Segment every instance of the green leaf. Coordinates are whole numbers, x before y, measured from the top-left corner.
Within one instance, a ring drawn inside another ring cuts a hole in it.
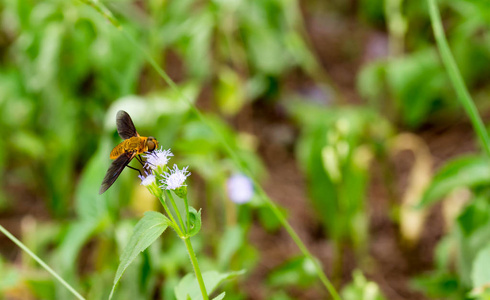
[[[473,260],[473,265],[471,277],[472,278],[473,288],[489,287],[490,283],[490,268],[488,267],[490,264],[490,244],[484,248],[479,251],[474,261]]]
[[[257,209],[259,221],[260,223],[267,231],[272,232],[279,229],[282,225],[281,222],[275,214],[271,209],[270,207],[265,204],[261,204]],[[288,217],[288,212],[285,208],[281,207],[277,207],[285,219],[289,218]]]
[[[201,227],[201,209],[198,213],[193,207],[189,207],[189,215],[190,229],[188,235],[190,237],[194,236],[195,235],[200,231]]]
[[[435,107],[435,103],[439,100],[444,98],[444,92],[447,92],[448,82],[442,66],[438,58],[438,55],[435,49],[431,48],[413,53],[409,56],[405,56],[401,58],[393,60],[387,67],[387,82],[398,103],[400,111],[400,115],[405,123],[410,126],[416,126],[425,120],[429,114]]]
[[[423,196],[419,206],[426,206],[434,203],[455,189],[462,187],[475,187],[481,185],[488,185],[490,182],[490,162],[486,157],[478,156],[468,156],[453,160],[440,169],[433,179],[431,184],[426,191]]]
[[[423,293],[430,299],[441,299],[454,300],[467,299],[462,291],[464,291],[461,287],[461,283],[457,276],[457,275],[444,271],[436,270],[438,271],[432,271],[428,273],[422,274],[417,276],[411,280],[411,285],[414,289]]]
[[[220,241],[218,249],[218,256],[217,254],[218,265],[223,268],[229,265],[231,260],[233,256],[242,246],[244,242],[245,233],[243,229],[239,226],[234,226],[230,227],[227,227]]]
[[[238,113],[245,103],[246,100],[243,85],[240,78],[238,74],[232,70],[228,68],[223,68],[219,73],[219,80],[218,80],[215,94],[215,98],[219,106],[221,112],[227,116],[233,116]]]
[[[84,244],[96,230],[97,226],[99,226],[99,222],[92,220],[83,220],[71,223],[68,227],[67,233],[63,238],[60,246],[57,252],[57,260],[59,261],[60,265],[63,270],[69,270],[74,272],[76,268],[76,260],[79,253]]]
[[[456,225],[458,254],[458,280],[465,286],[470,286],[472,281],[472,273],[474,262],[479,252],[489,244],[490,236],[490,206],[486,195],[474,197],[457,219]]]
[[[203,299],[197,280],[194,274],[190,273],[183,277],[175,289],[175,293],[177,300],[186,300],[189,298],[193,300],[199,299]],[[231,279],[239,275],[244,274],[245,270],[240,270],[242,271],[237,271],[225,273],[220,273],[216,271],[210,271],[202,273],[203,278],[207,293],[210,294],[216,289],[219,284],[226,280]],[[217,299],[223,299],[219,297],[223,294],[220,294]]]
[[[305,288],[312,285],[316,281],[317,277],[316,276],[314,263],[308,258],[304,256],[300,256],[291,259],[274,269],[269,275],[267,280],[268,286],[275,287],[282,287],[282,288],[293,285],[303,287]]]
[[[145,212],[144,216],[136,225],[133,233],[121,256],[121,261],[118,267],[109,299],[111,299],[113,295],[116,286],[124,272],[127,268],[140,252],[144,251],[147,248],[161,235],[171,222],[167,217],[160,213],[152,211]]]
[[[464,237],[468,237],[472,235],[478,231],[485,228],[488,223],[490,215],[490,207],[487,198],[484,196],[479,196],[472,199],[469,205],[467,205],[457,218],[457,221]]]
[[[368,99],[371,103],[375,103],[379,105],[378,107],[383,104],[379,103],[384,91],[385,85],[384,81],[386,76],[386,62],[382,61],[375,61],[364,65],[358,74],[357,80],[356,84],[359,92],[363,97]]]
[[[212,299],[215,300],[220,300],[224,299],[226,292],[224,292],[220,294],[214,298]]]
[[[107,214],[108,210],[106,198],[106,194],[102,195],[98,195],[98,186],[100,185],[103,175],[106,171],[107,159],[107,154],[110,150],[109,139],[105,138],[100,141],[99,146],[95,154],[90,159],[83,171],[75,192],[75,208],[78,215],[82,220],[88,220],[91,222],[97,222]]]
[[[12,289],[17,286],[21,280],[21,276],[16,268],[10,267],[4,262],[2,257],[0,257],[0,294],[9,289]]]

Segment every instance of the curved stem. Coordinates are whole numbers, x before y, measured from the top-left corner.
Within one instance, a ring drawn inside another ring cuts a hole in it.
[[[185,243],[191,262],[193,266],[200,289],[204,300],[209,300],[208,295],[206,289],[198,263],[189,237],[187,237],[183,239]]]
[[[182,238],[184,237],[184,233],[180,230],[180,228],[174,218],[165,201],[163,197],[159,197],[159,199],[167,214],[175,226],[174,227],[174,228],[177,232],[178,236]]]
[[[190,229],[189,212],[189,208],[187,196],[186,194],[184,197],[185,208],[186,210],[186,221],[187,231],[188,233]]]
[[[313,262],[318,277],[319,277],[323,284],[330,293],[333,299],[337,300],[341,300],[341,299],[335,288],[324,272],[321,266],[318,261],[311,253],[292,227],[287,221],[277,206],[270,199],[262,188],[256,184],[255,180],[252,177],[252,180],[257,188],[258,192],[263,198],[268,206],[279,220],[300,250],[309,260]]]
[[[86,299],[82,296],[62,278],[41,259],[36,255],[26,246],[19,240],[13,236],[10,232],[1,225],[0,226],[0,231],[4,234],[13,242],[30,256],[37,262],[63,285],[76,297],[81,300],[85,300]]]
[[[185,233],[181,237],[184,241],[197,279],[203,298],[203,300],[209,300],[207,293],[202,276],[197,260],[196,256],[193,249],[189,236],[187,236],[187,232],[185,229],[184,223],[181,216],[180,212],[170,191],[166,191],[173,207],[176,213],[180,223]],[[185,201],[187,217],[188,219],[188,212],[187,197],[183,200]]]
[[[439,49],[443,64],[444,64],[450,79],[460,101],[470,119],[475,131],[480,139],[480,142],[487,155],[490,156],[490,140],[484,124],[468,91],[450,49],[445,36],[439,11],[437,6],[435,0],[428,0],[430,16],[435,38]]]
[[[185,233],[187,233],[187,231],[184,225],[184,223],[182,219],[182,217],[179,210],[171,193],[171,191],[165,191],[168,195],[168,196],[176,214],[180,224],[182,227],[182,231]]]

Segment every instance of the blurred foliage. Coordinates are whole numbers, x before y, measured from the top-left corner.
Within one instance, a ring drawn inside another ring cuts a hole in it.
[[[434,44],[428,16],[427,5],[424,0],[404,2],[403,11],[409,29],[405,35],[406,51],[403,55],[392,55],[365,64],[358,75],[358,89],[360,93],[364,97],[380,110],[389,115],[392,120],[396,120],[408,127],[418,127],[437,116],[439,121],[445,121],[441,117],[455,116],[458,111],[458,103],[454,98],[454,93],[438,55]],[[449,24],[447,32],[449,43],[462,74],[465,82],[470,89],[479,90],[488,94],[484,84],[488,84],[489,70],[485,67],[490,62],[489,21],[488,15],[489,7],[481,1],[438,1],[444,14],[445,23]],[[362,1],[364,9],[360,12],[366,20],[376,24],[383,20],[383,5],[375,5],[376,1]]]
[[[360,254],[364,254],[366,244],[368,237],[368,220],[366,198],[366,191],[369,178],[369,166],[374,157],[387,152],[385,143],[392,134],[392,129],[389,123],[374,111],[368,109],[358,108],[326,109],[314,104],[307,104],[300,102],[293,102],[289,107],[290,114],[299,122],[302,131],[298,143],[297,154],[299,162],[307,177],[308,187],[311,201],[319,219],[322,223],[330,238],[339,243],[352,242],[354,247]]]
[[[353,274],[353,282],[346,286],[342,291],[342,295],[343,299],[348,300],[362,299],[367,300],[384,300],[385,298],[381,293],[379,287],[375,282],[369,281],[365,278],[361,271],[355,270]]]
[[[153,198],[139,186],[134,172],[125,171],[111,189],[101,196],[96,193],[109,163],[108,153],[120,140],[115,129],[115,113],[122,108],[130,113],[140,134],[155,136],[165,149],[172,148],[181,163],[191,165],[193,194],[203,209],[203,234],[195,237],[195,247],[203,270],[217,270],[209,276],[214,286],[235,275],[230,270],[248,270],[239,280],[250,278],[262,255],[248,240],[255,223],[271,234],[280,234],[280,222],[257,196],[242,206],[230,202],[225,191],[228,177],[241,171],[228,155],[221,141],[225,140],[259,180],[266,179],[266,168],[257,153],[260,141],[253,134],[236,130],[234,126],[254,101],[280,112],[298,127],[299,139],[293,141],[298,163],[306,180],[310,204],[323,230],[322,237],[335,245],[338,255],[347,246],[357,253],[354,265],[362,268],[342,290],[344,299],[384,299],[377,285],[363,277],[365,258],[369,258],[369,210],[366,193],[371,177],[369,163],[388,161],[388,142],[397,133],[393,124],[419,130],[429,123],[448,123],[461,113],[434,44],[425,1],[403,1],[400,11],[408,29],[395,38],[387,25],[392,19],[386,7],[395,0],[358,1],[356,16],[368,29],[384,32],[391,44],[402,41],[401,52],[392,51],[373,60],[362,60],[357,77],[357,91],[364,101],[355,107],[326,106],[327,101],[298,96],[291,81],[298,73],[306,74],[316,87],[325,88],[315,75],[320,67],[309,48],[298,1],[291,0],[203,0],[104,1],[124,28],[123,33],[91,7],[76,1],[53,0],[43,1],[3,0],[0,4],[0,177],[0,217],[8,216],[20,206],[33,207],[28,216],[19,217],[21,239],[89,299],[107,299],[119,261],[143,212],[157,209]],[[433,270],[415,277],[411,285],[428,297],[450,299],[476,298],[487,299],[490,223],[488,159],[477,154],[452,159],[439,169],[419,202],[424,208],[441,201],[444,206],[458,189],[468,191],[468,198],[446,221],[447,233],[436,247]],[[485,0],[438,0],[450,45],[465,81],[482,108],[487,108],[490,53],[490,7]],[[187,289],[181,278],[191,271],[185,250],[173,235],[166,234],[135,258],[118,285],[115,299],[175,299],[174,291]],[[0,256],[0,299],[69,299],[67,291],[22,254],[16,264]],[[269,299],[294,299],[287,291],[314,288],[317,281],[311,270],[311,262],[303,257],[293,257],[272,267],[261,287]],[[203,118],[213,127],[208,129],[176,90],[168,88],[145,58],[145,51],[177,82],[178,89],[192,102],[207,108]],[[226,299],[248,299],[242,284],[233,281],[225,282]],[[344,15],[350,11],[345,1],[332,1]],[[308,25],[316,30],[315,20]]]
[[[1,198],[8,199],[3,210],[14,208],[19,188],[46,201],[48,213],[55,218],[50,235],[44,235],[36,223],[24,233],[24,240],[29,247],[52,263],[65,279],[84,291],[90,299],[106,299],[120,255],[133,230],[134,221],[126,220],[130,208],[139,212],[155,209],[144,190],[135,187],[135,176],[126,170],[109,191],[100,197],[96,191],[109,164],[108,153],[120,140],[115,131],[114,113],[120,109],[128,110],[141,135],[154,135],[165,148],[172,147],[204,182],[206,193],[200,204],[208,208],[211,232],[206,233],[216,246],[211,257],[199,257],[207,269],[227,270],[230,264],[237,270],[253,267],[259,254],[244,240],[255,211],[263,211],[260,204],[237,207],[226,204],[225,182],[228,176],[239,171],[226,155],[219,138],[224,138],[247,164],[254,175],[262,176],[265,170],[255,153],[256,143],[253,136],[236,132],[217,115],[204,115],[221,136],[217,136],[193,115],[179,93],[165,88],[157,74],[151,69],[143,54],[93,8],[73,1],[6,1],[0,4],[1,25],[0,78],[0,124],[3,136],[0,142],[0,163],[3,186]],[[141,5],[131,1],[118,1],[107,4],[129,35],[162,66],[185,78],[178,87],[192,102],[207,88],[212,87],[217,111],[228,117],[237,114],[244,105],[266,94],[277,94],[277,84],[281,76],[294,67],[311,68],[312,58],[297,28],[299,20],[298,12],[293,1],[272,0],[259,2],[237,1],[211,1],[204,3],[187,1],[150,1]],[[142,299],[159,292],[164,299],[171,299],[182,270],[189,271],[187,257],[170,238],[164,242],[158,240],[126,271],[116,295],[117,299]],[[30,291],[38,297],[65,299],[68,292],[51,279],[22,274],[29,282]],[[16,280],[16,270],[8,267],[2,280],[2,289],[27,290],[21,281]],[[241,223],[228,228],[236,234],[225,233],[222,237],[217,229],[225,226],[225,223]],[[163,275],[166,284],[155,291]],[[198,249],[204,246],[197,240]]]

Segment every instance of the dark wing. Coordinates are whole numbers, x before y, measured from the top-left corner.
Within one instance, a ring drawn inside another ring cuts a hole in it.
[[[122,110],[121,110],[117,112],[116,121],[118,133],[122,139],[128,139],[132,137],[139,136],[139,135],[136,130],[131,118],[128,113]]]
[[[126,167],[136,154],[126,153],[124,153],[121,155],[113,161],[106,174],[99,190],[99,195],[103,194],[107,189],[109,189],[116,180],[125,167]]]

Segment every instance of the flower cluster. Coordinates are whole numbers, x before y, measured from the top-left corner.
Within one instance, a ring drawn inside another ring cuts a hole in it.
[[[181,170],[174,164],[173,169],[168,168],[167,165],[173,154],[170,149],[166,150],[158,149],[144,155],[146,162],[144,168],[150,172],[146,172],[145,176],[139,175],[141,180],[141,184],[147,187],[154,196],[161,197],[164,190],[173,190],[179,197],[183,197],[187,194],[187,190],[185,182],[187,178],[191,174],[187,169],[189,167],[185,167]],[[158,185],[159,181],[162,185]]]
[[[177,165],[174,164],[173,169],[169,169],[170,172],[165,172],[161,181],[163,185],[159,187],[168,190],[174,190],[176,194],[180,197],[184,197],[187,193],[187,185],[185,184],[186,178],[192,174],[187,171],[188,167],[185,167],[181,170],[178,169]]]
[[[166,150],[156,149],[155,151],[149,152],[143,156],[146,158],[145,169],[149,169],[152,170],[157,173],[161,174],[166,171],[165,170],[167,164],[170,159],[170,157],[174,156],[170,149]]]

